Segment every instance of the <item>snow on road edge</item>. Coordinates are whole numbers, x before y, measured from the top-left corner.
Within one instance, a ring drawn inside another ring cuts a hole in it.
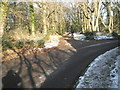
[[[78,80],[79,84],[75,87],[78,88],[118,88],[118,62],[119,60],[117,59],[120,59],[120,55],[118,55],[118,50],[119,48],[118,47],[116,48],[106,52],[103,54],[97,57],[89,66],[89,67],[85,73],[84,76],[80,76],[79,78],[79,82]]]
[[[111,34],[108,34],[104,35],[94,35],[94,40],[104,40],[107,39],[105,40],[109,39],[113,39],[114,38]],[[74,40],[78,40],[83,41],[87,38],[86,37],[84,34],[80,34],[78,31],[77,33],[73,33],[74,39]],[[67,33],[64,35],[72,35],[72,33]]]

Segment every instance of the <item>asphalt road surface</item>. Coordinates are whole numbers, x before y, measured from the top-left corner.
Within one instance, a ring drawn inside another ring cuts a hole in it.
[[[42,84],[41,88],[73,88],[75,84],[79,77],[80,76],[84,74],[87,69],[88,65],[98,56],[103,53],[118,46],[118,40],[113,40],[111,41],[99,43],[92,45],[86,46],[78,49],[76,54],[72,56],[69,60],[66,61],[55,70],[50,76],[49,75],[43,84]]]

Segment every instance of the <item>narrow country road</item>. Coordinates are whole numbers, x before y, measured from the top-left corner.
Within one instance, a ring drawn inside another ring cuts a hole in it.
[[[78,49],[76,54],[70,58],[70,59],[66,61],[57,69],[49,76],[47,77],[46,81],[42,84],[41,88],[74,88],[72,87],[76,84],[75,83],[78,79],[80,75],[83,75],[86,70],[88,65],[98,56],[103,53],[118,46],[118,40],[111,40],[113,41],[99,43],[83,47]]]

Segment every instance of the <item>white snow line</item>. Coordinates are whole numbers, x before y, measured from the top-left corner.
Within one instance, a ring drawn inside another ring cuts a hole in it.
[[[94,39],[97,40],[109,39],[113,39],[114,37],[111,35],[98,35],[94,36]]]

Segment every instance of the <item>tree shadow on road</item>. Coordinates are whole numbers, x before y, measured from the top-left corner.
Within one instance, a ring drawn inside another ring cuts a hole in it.
[[[31,49],[30,47],[26,49],[25,49],[20,52],[19,52],[12,48],[10,49],[13,50],[19,57],[18,61],[19,59],[19,61],[17,65],[17,67],[13,66],[12,67],[11,69],[15,69],[12,71],[16,71],[16,74],[21,76],[21,81],[23,81],[23,84],[25,84],[29,83],[29,86],[33,88],[34,88],[38,87],[36,85],[38,81],[39,84],[39,77],[43,74],[46,79],[52,71],[53,72],[60,64],[60,63],[64,61],[64,59],[65,55],[69,55],[70,54],[64,51],[65,50],[61,50],[57,48],[55,48],[51,53],[51,50],[45,51],[44,55],[40,53],[37,52],[37,50],[32,50],[32,55],[28,56],[25,55],[25,52],[30,49]],[[25,85],[23,85],[23,89],[24,87]],[[13,86],[11,87],[15,87],[17,86]],[[32,58],[32,59],[30,58],[31,56]],[[50,71],[50,72],[47,71],[51,70]],[[57,57],[62,57],[60,58]],[[26,78],[27,76],[27,80]]]

